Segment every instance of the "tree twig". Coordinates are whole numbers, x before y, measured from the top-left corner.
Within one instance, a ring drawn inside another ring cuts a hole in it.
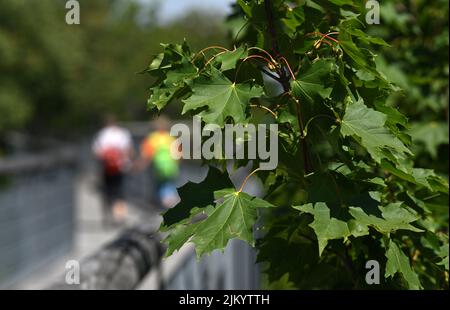
[[[264,110],[268,112],[276,119],[278,118],[277,114],[271,110],[271,109],[265,106],[261,105],[254,104],[250,104],[250,107],[263,109]]]
[[[257,168],[248,175],[247,175],[242,184],[238,192],[239,193],[241,193],[243,190],[249,178],[254,174],[260,170],[261,170],[261,168]]]

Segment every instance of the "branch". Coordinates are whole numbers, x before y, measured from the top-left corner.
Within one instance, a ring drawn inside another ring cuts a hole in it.
[[[241,193],[243,190],[247,182],[252,175],[261,170],[260,168],[257,168],[248,175],[247,175],[242,184],[238,192],[239,193]]]
[[[294,100],[296,104],[296,109],[297,117],[300,129],[300,136],[301,146],[303,149],[303,154],[304,170],[305,174],[308,174],[313,171],[309,155],[308,147],[307,142],[304,135],[304,128],[303,121],[301,113],[301,109],[300,100],[296,98],[294,98]]]
[[[272,50],[278,60],[279,59],[284,60],[286,66],[287,65],[291,75],[293,75],[292,71],[286,59],[280,54],[278,46],[278,39],[274,19],[274,15],[272,9],[272,5],[270,0],[264,0],[265,9],[267,18],[268,25],[268,29],[270,32],[272,44]],[[301,132],[301,137],[299,146],[303,151],[304,173],[308,174],[313,171],[313,169],[310,161],[308,145],[304,137],[303,129],[304,130],[302,117],[300,103],[298,99],[293,97],[296,103],[297,113],[297,117]],[[278,70],[279,79],[279,83],[282,85],[284,92],[290,93],[290,84],[289,82],[290,78],[285,69],[283,65],[280,70]],[[295,79],[295,76],[292,77]]]
[[[268,29],[270,33],[271,37],[272,48],[272,52],[275,56],[275,58],[280,59],[281,56],[278,45],[278,38],[275,24],[274,19],[274,15],[272,9],[272,5],[270,0],[264,0],[266,14],[268,25]],[[279,81],[282,86],[284,91],[286,92],[290,90],[289,83],[289,79],[283,67],[281,67],[277,72],[279,76]]]
[[[276,119],[278,118],[277,114],[271,110],[271,109],[267,107],[262,105],[250,104],[250,107],[263,109],[264,110],[268,112]]]
[[[280,55],[278,46],[278,42],[276,30],[275,26],[273,13],[272,9],[271,2],[270,0],[264,0],[265,9],[268,23],[268,31],[269,29],[271,35],[272,51],[275,55],[277,59]]]

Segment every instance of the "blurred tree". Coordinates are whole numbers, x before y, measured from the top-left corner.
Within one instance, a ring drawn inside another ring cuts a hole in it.
[[[146,89],[149,81],[136,74],[143,69],[142,65],[151,55],[156,54],[162,49],[158,43],[167,39],[174,41],[181,41],[185,38],[191,40],[197,49],[214,43],[222,45],[226,38],[218,17],[206,17],[193,13],[168,25],[158,25],[156,15],[157,3],[143,6],[136,1],[110,0],[98,0],[94,1],[80,0],[81,14],[81,25],[66,25],[65,20],[65,0],[42,0],[38,1],[16,0],[0,0],[0,139],[7,130],[20,129],[37,134],[56,136],[76,134],[97,127],[102,116],[107,112],[116,113],[122,120],[143,119],[149,115],[145,113]]]
[[[381,36],[393,47],[380,49],[377,64],[388,77],[402,89],[390,96],[390,105],[399,108],[402,113],[409,116],[411,135],[413,139],[417,165],[432,168],[441,173],[448,175],[449,161],[448,145],[449,141],[448,122],[449,88],[448,80],[449,76],[449,24],[448,17],[449,13],[448,0],[412,0],[402,1],[389,0],[381,2],[381,24],[370,26],[370,31],[376,36]]]
[[[0,86],[0,129],[14,128],[25,125],[27,121],[34,120],[36,124],[45,122],[60,114],[63,108],[63,102],[67,101],[64,90],[82,56],[77,53],[79,44],[75,37],[71,41],[71,47],[60,45],[69,37],[70,33],[58,20],[63,12],[58,9],[57,2],[49,0],[37,1],[16,0],[16,1],[0,0]],[[43,113],[49,116],[44,118]],[[34,118],[33,115],[40,115]]]

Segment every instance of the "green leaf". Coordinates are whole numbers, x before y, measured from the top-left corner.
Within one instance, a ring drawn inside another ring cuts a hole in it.
[[[433,192],[440,192],[448,195],[449,190],[448,186],[448,181],[437,175],[436,175],[434,171],[430,169],[416,168],[411,167],[405,164],[396,167],[386,160],[382,160],[381,167],[392,174],[402,179],[414,184],[425,187]]]
[[[250,6],[243,0],[237,0],[238,5],[242,8],[243,11],[247,16],[252,17],[252,10]]]
[[[159,87],[152,87],[151,94],[148,100],[148,108],[151,109],[155,107],[159,110],[161,110],[168,104],[172,101],[188,92],[188,90],[184,89],[183,86],[173,86],[169,87],[165,86]]]
[[[340,34],[339,39],[340,45],[344,51],[360,68],[369,69],[368,71],[372,71],[374,70],[370,68],[371,59],[369,54],[368,56],[368,53],[364,53],[362,49],[359,49],[351,39]]]
[[[360,101],[347,103],[346,111],[341,123],[341,133],[344,137],[349,136],[355,137],[360,144],[365,148],[376,162],[380,163],[383,158],[388,158],[383,150],[388,150],[392,153],[398,155],[411,154],[411,151],[385,127],[387,116],[380,112],[374,110],[365,106],[361,99]]]
[[[188,46],[186,42],[182,44],[161,44],[164,48],[164,52],[159,54],[154,58],[145,72],[153,75],[158,73],[161,71],[166,71],[184,62],[189,62],[192,55]]]
[[[178,89],[178,87],[174,87],[170,88],[166,87],[153,87],[151,90],[150,98],[149,96],[147,103],[148,109],[152,109],[155,107],[159,110],[163,109],[172,99],[175,93]]]
[[[412,125],[411,132],[412,137],[414,142],[424,144],[426,151],[434,158],[436,158],[438,154],[438,149],[440,145],[449,144],[449,135],[448,124],[443,122],[426,122],[424,123],[416,123]]]
[[[198,73],[198,69],[193,65],[189,62],[184,62],[180,65],[178,65],[173,68],[173,70],[167,72],[166,74],[166,78],[164,82],[164,84],[170,87],[178,86],[182,86],[190,80],[196,77]]]
[[[155,71],[161,68],[161,65],[165,55],[164,53],[160,53],[153,58],[148,67],[144,72],[150,72]]]
[[[253,197],[243,192],[236,192],[235,189],[226,189],[215,192],[215,197],[218,201],[214,211],[203,221],[199,223],[191,240],[196,246],[196,252],[198,257],[211,252],[216,249],[224,249],[230,239],[237,238],[245,241],[252,245],[254,244],[253,231],[253,227],[257,218],[257,208],[275,207],[269,203],[261,199]]]
[[[231,238],[238,238],[254,245],[252,230],[257,218],[257,208],[275,207],[273,205],[261,199],[253,197],[245,193],[237,192],[233,189],[221,189],[227,186],[233,186],[226,172],[222,172],[216,168],[210,167],[207,177],[200,183],[189,182],[178,190],[181,199],[180,203],[163,214],[164,221],[161,227],[161,231],[170,231],[165,241],[168,245],[166,256],[170,255],[188,241],[192,241],[196,246],[196,250],[199,257],[216,249],[223,249]],[[217,206],[213,206],[215,200]]]
[[[254,85],[247,83],[236,84],[223,75],[220,71],[213,69],[213,73],[211,77],[201,77],[195,81],[192,87],[193,95],[184,101],[183,114],[190,110],[201,108],[207,108],[198,113],[206,123],[214,123],[223,126],[227,117],[230,117],[237,123],[245,121],[246,117],[245,113],[251,98],[263,96],[263,88],[258,85]]]
[[[167,250],[165,256],[167,257],[171,255],[176,251],[180,249],[191,237],[195,232],[200,222],[198,221],[195,222],[195,218],[202,214],[206,216],[211,213],[213,209],[213,205],[209,205],[203,208],[192,208],[190,217],[180,222],[175,226],[171,228],[169,233],[164,241],[167,245]]]
[[[411,138],[403,128],[409,128],[408,119],[396,108],[379,103],[375,105],[375,109],[380,112],[386,115],[387,119],[385,125],[390,129],[392,133],[408,146],[411,145]]]
[[[287,28],[288,32],[288,33],[291,37],[295,35],[297,27],[301,26],[304,23],[305,19],[304,10],[302,6],[300,6],[293,8],[289,8],[286,14],[286,18],[282,19],[283,22]]]
[[[350,236],[350,232],[346,222],[334,218],[330,218],[330,211],[325,203],[320,202],[315,204],[307,204],[300,206],[295,206],[294,208],[303,212],[311,214],[314,216],[314,220],[309,226],[313,229],[317,236],[318,241],[319,253],[320,257],[329,240],[342,238],[346,239]]]
[[[324,99],[330,96],[332,89],[331,87],[326,87],[325,85],[329,84],[332,79],[331,73],[333,65],[333,62],[329,59],[320,59],[304,69],[300,71],[299,75],[296,80],[291,81],[291,85],[292,91],[295,97],[300,98],[303,102],[313,103],[316,98],[320,98]]]
[[[209,205],[214,204],[214,191],[224,188],[232,187],[234,185],[229,178],[227,171],[223,172],[214,167],[210,166],[208,173],[204,180],[199,183],[188,182],[177,190],[181,201],[174,207],[165,212],[163,215],[164,222],[163,223],[165,227],[169,227],[189,217],[193,208],[205,208]]]
[[[448,272],[449,268],[449,245],[448,243],[440,247],[439,251],[439,255],[442,260],[437,264],[439,265],[443,265]]]
[[[356,220],[352,220],[348,221],[348,227],[350,231],[350,234],[355,237],[359,237],[367,235],[369,235],[369,230],[368,226]]]
[[[397,203],[392,203],[384,207],[379,207],[383,218],[380,218],[376,216],[366,214],[360,207],[350,207],[349,212],[355,219],[358,225],[369,226],[384,234],[389,234],[398,230],[408,230],[416,232],[423,232],[409,223],[416,221],[419,217],[416,213],[409,209],[402,207],[402,202]]]
[[[392,277],[397,273],[400,273],[406,281],[410,289],[418,290],[422,288],[421,284],[417,275],[414,271],[411,266],[408,258],[403,252],[396,244],[394,241],[390,240],[389,243],[389,247],[386,252],[387,262],[385,272],[385,278]]]
[[[238,61],[244,58],[248,55],[248,51],[243,47],[240,47],[236,49],[231,51],[226,51],[222,53],[221,53],[213,60],[216,62],[221,63],[221,67],[220,68],[221,71],[225,71],[236,68],[236,65]]]
[[[338,5],[339,6],[350,5],[354,5],[354,1],[350,0],[328,0],[334,4]]]
[[[376,37],[372,37],[368,35],[360,29],[353,27],[349,26],[351,27],[346,27],[345,31],[354,36],[359,40],[365,43],[369,44],[369,43],[383,46],[387,47],[391,46],[382,39],[383,38]],[[342,28],[342,23],[341,26]]]
[[[159,110],[163,109],[168,103],[175,99],[180,98],[188,93],[188,89],[184,87],[190,83],[190,81],[198,75],[198,70],[190,61],[191,56],[192,56],[186,43],[182,45],[172,45],[174,44],[163,45],[165,49],[164,52],[155,57],[145,72],[153,76],[156,80],[153,85],[150,96],[148,100],[148,108],[151,109],[155,107]]]
[[[357,67],[361,68],[378,75],[375,64],[374,59],[374,55],[368,50],[357,46],[352,39],[352,35],[356,36],[360,40],[367,43],[368,42],[373,43],[375,42],[383,44],[384,40],[372,38],[356,27],[356,24],[360,22],[354,17],[350,17],[339,24],[339,35],[338,37],[340,46],[344,52],[354,63]]]
[[[322,13],[323,15],[325,12],[325,10],[323,6],[318,4],[315,2],[311,0],[306,0],[305,2],[306,6],[318,11]]]

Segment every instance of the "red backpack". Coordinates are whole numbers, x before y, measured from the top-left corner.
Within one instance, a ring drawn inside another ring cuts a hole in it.
[[[105,171],[107,175],[114,175],[120,173],[122,169],[123,161],[122,153],[119,149],[115,148],[109,148],[102,153],[102,160]]]

